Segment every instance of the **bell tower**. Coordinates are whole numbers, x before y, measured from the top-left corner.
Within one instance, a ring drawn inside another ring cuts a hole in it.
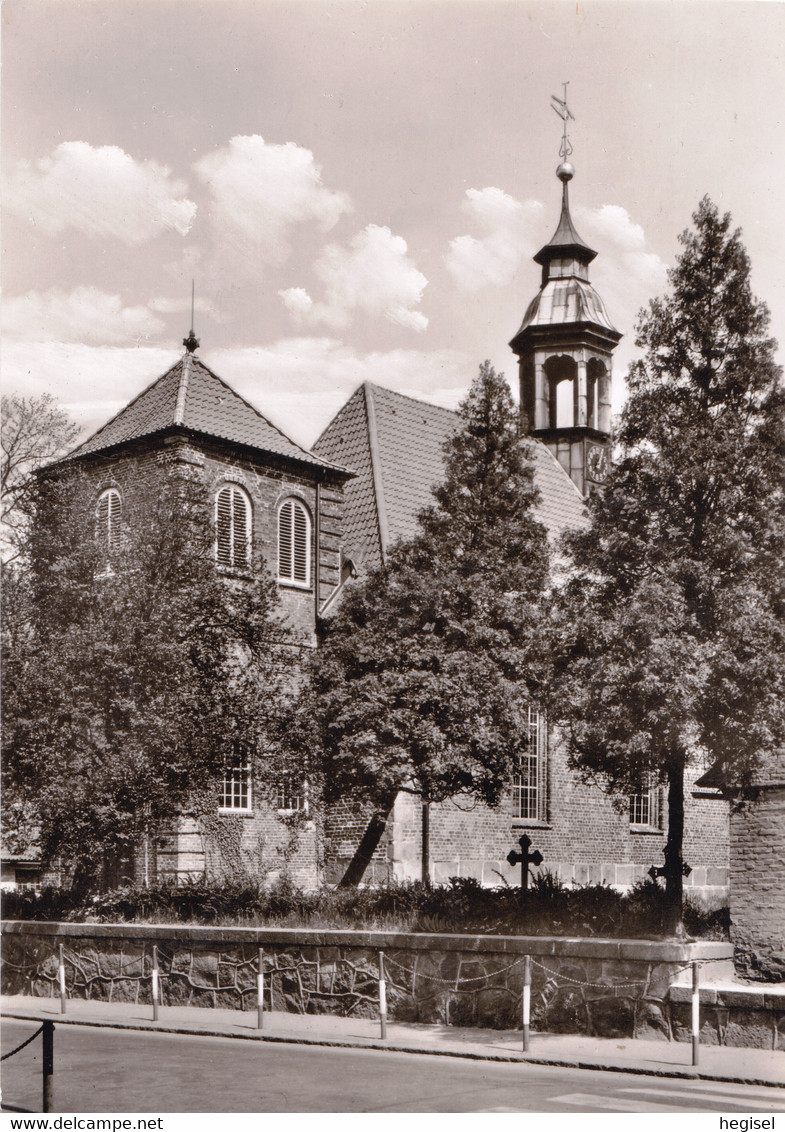
[[[528,306],[521,325],[510,346],[519,359],[521,420],[523,431],[542,440],[554,454],[583,495],[597,489],[607,477],[610,458],[611,367],[613,351],[622,336],[611,324],[601,299],[589,282],[589,265],[597,254],[579,237],[570,215],[568,186],[574,175],[574,167],[566,159],[573,150],[567,137],[567,118],[573,118],[567,106],[565,89],[565,101],[554,98],[554,107],[565,123],[560,154],[563,159],[555,172],[563,185],[560,221],[551,240],[532,258],[542,267],[540,290]]]

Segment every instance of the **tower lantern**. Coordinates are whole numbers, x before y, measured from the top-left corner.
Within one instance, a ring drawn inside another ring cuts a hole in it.
[[[570,213],[568,186],[576,171],[567,159],[572,151],[567,134],[567,120],[573,118],[566,103],[566,83],[564,100],[554,97],[554,108],[565,122],[557,176],[562,184],[562,202],[559,223],[551,240],[532,258],[542,267],[541,289],[528,306],[521,325],[510,346],[519,359],[522,429],[545,442],[584,495],[601,485],[607,474],[610,457],[611,366],[613,351],[622,336],[611,324],[601,298],[589,282],[589,264],[598,254],[579,237]]]

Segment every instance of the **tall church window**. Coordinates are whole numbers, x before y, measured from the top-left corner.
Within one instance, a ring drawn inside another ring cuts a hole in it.
[[[530,707],[528,711],[528,744],[526,749],[519,757],[512,779],[512,815],[514,819],[537,821],[547,821],[547,721],[545,715]]]
[[[242,489],[232,483],[221,488],[216,495],[216,559],[220,566],[242,569],[250,566],[251,548],[251,506],[249,498]]]
[[[96,507],[96,538],[103,549],[110,553],[118,548],[122,507],[121,499],[118,489],[110,488],[103,491],[99,496]]]
[[[309,513],[301,501],[290,499],[283,502],[279,510],[278,532],[279,544],[279,580],[286,583],[305,587],[310,586],[310,533],[311,525]]]

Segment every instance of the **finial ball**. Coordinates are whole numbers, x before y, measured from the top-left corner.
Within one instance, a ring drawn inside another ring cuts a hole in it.
[[[570,163],[565,161],[559,165],[556,171],[557,176],[561,181],[566,183],[573,178],[575,171],[573,165]]]

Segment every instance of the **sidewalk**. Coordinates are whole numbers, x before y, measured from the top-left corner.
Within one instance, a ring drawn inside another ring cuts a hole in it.
[[[152,1022],[152,1006],[69,999],[66,1016],[61,1014],[59,999],[4,995],[0,1001],[2,1017],[59,1023],[281,1042],[389,1050],[552,1065],[779,1086],[785,1087],[785,1052],[733,1047],[701,1046],[699,1067],[691,1067],[691,1044],[648,1040],[593,1038],[576,1035],[532,1033],[529,1052],[523,1054],[521,1033],[432,1024],[388,1023],[386,1040],[381,1040],[379,1022],[372,1019],[265,1012],[263,1031],[257,1029],[257,1013],[181,1006],[160,1006],[158,1022]]]

